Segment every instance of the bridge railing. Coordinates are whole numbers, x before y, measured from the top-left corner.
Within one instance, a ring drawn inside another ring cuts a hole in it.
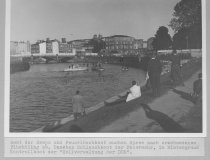
[[[57,57],[55,56],[64,57],[74,56],[77,54],[75,53],[32,53],[32,54],[29,52],[23,52],[23,53],[15,55],[11,55],[11,57],[32,57],[30,56],[37,57],[43,57],[41,56],[49,57],[53,57],[51,56]]]

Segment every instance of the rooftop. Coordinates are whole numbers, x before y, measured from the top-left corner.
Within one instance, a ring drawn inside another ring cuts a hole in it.
[[[108,38],[121,37],[130,37],[132,36],[122,35],[115,35],[111,36],[103,37],[104,38]]]

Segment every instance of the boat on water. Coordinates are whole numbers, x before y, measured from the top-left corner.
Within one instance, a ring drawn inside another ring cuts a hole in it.
[[[87,67],[75,66],[67,68],[64,69],[65,72],[76,71],[84,71],[88,69]]]
[[[122,67],[121,70],[124,71],[128,71],[128,67]]]
[[[92,67],[92,71],[104,71],[106,69],[97,67]]]

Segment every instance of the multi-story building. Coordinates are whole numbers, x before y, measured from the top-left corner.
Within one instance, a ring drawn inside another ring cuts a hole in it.
[[[143,39],[135,39],[134,44],[134,49],[142,49],[143,47]]]
[[[39,43],[39,46],[40,52],[38,53],[43,54],[51,53],[58,54],[59,52],[59,41],[57,40],[51,40],[47,39],[46,41],[43,41]]]
[[[12,41],[10,43],[10,54],[13,55],[20,54],[19,51],[18,46],[18,42]]]
[[[147,49],[147,41],[143,41],[143,49]]]
[[[111,53],[117,53],[125,55],[130,55],[135,54],[134,44],[135,40],[134,38],[129,36],[123,35],[113,35],[115,36],[104,37],[101,39],[105,41],[106,45],[106,52]]]
[[[23,54],[30,53],[30,46],[31,48],[30,43],[29,41],[25,42],[23,41],[17,42],[19,41],[11,41],[10,44],[10,54],[12,55]]]
[[[75,50],[75,51],[78,55],[82,54],[86,52],[92,52],[93,46],[89,45],[89,43],[90,39],[79,39],[77,40],[69,41],[68,43],[70,48],[73,50]]]
[[[53,51],[52,42],[45,42],[46,46],[46,53],[53,53]]]
[[[135,53],[139,55],[140,54],[143,52],[143,39],[135,39],[134,43],[134,47]]]
[[[65,38],[62,38],[61,42],[59,42],[59,53],[72,53],[72,45],[67,43]]]
[[[35,44],[31,44],[31,54],[35,54],[40,53],[40,49],[39,44],[37,41]]]

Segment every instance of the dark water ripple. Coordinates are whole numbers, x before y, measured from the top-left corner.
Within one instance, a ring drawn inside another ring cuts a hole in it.
[[[73,73],[63,72],[64,68],[68,67],[68,64],[42,64],[31,66],[30,70],[26,72],[17,73],[11,75],[10,94],[10,132],[27,132],[32,131],[49,123],[60,119],[69,116],[72,112],[72,106],[71,99],[74,94],[76,90],[80,90],[82,95],[84,96],[86,108],[96,104],[117,94],[129,88],[132,80],[143,81],[144,77],[144,72],[139,70],[131,69],[127,72],[122,72],[119,66],[106,65],[105,70],[102,74],[102,76],[99,76],[98,73],[89,71],[90,72],[75,72]]]

